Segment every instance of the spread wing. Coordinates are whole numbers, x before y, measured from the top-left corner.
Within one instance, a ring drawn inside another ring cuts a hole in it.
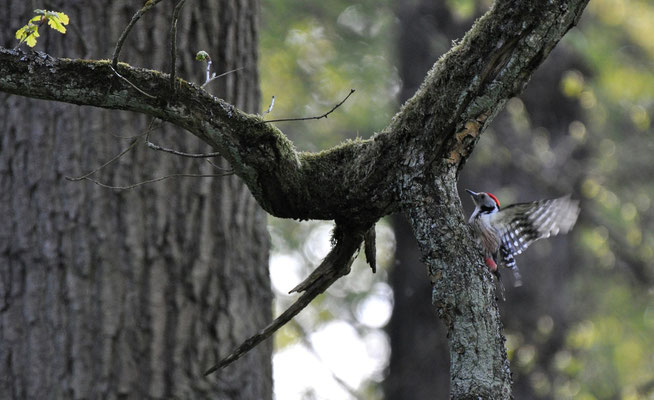
[[[510,256],[520,254],[532,243],[536,240],[561,233],[567,233],[574,226],[580,210],[578,201],[567,196],[559,198],[511,205],[493,215],[493,224],[499,229],[501,240],[501,246],[504,253]]]

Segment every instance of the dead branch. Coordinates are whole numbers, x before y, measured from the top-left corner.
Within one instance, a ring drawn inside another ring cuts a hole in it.
[[[160,151],[184,157],[191,158],[208,158],[220,156],[220,152],[204,153],[188,153],[164,147],[155,144],[150,141],[150,135],[153,129],[150,129],[145,136],[145,140],[146,146],[154,150]],[[154,117],[151,121],[151,125],[155,121]]]
[[[302,283],[302,287],[296,291],[304,291],[300,298],[287,309],[264,329],[246,340],[241,344],[230,354],[222,359],[218,363],[207,370],[204,375],[206,376],[234,362],[272,335],[311,303],[312,300],[322,293],[341,277],[348,274],[355,255],[363,240],[363,233],[342,233],[341,237],[316,270]]]
[[[144,91],[137,86],[126,78],[117,72],[115,68],[113,66],[109,66],[115,75],[122,79],[123,80],[131,86],[142,94],[150,98],[155,99],[156,99],[156,96],[154,96]]]
[[[208,159],[204,160],[206,161],[215,168],[222,171],[231,171],[230,169],[224,168],[219,166],[210,160]]]
[[[210,72],[211,60],[209,60],[207,66],[207,77],[205,82],[200,86],[203,88],[208,84],[216,79],[241,70],[245,68],[246,67],[241,67],[227,71],[218,75],[217,76],[214,72],[209,78]]]
[[[184,157],[193,158],[207,158],[216,157],[222,155],[218,152],[206,153],[188,153],[160,146],[149,141],[146,141],[146,145],[151,149],[168,153]]]
[[[128,147],[123,150],[118,154],[103,164],[87,173],[81,176],[77,177],[65,176],[65,179],[71,181],[80,181],[86,179],[90,176],[94,174],[103,168],[117,160],[134,148],[138,140],[138,136],[131,141]]]
[[[180,177],[194,177],[198,178],[213,177],[222,177],[231,175],[235,174],[232,172],[228,172],[221,174],[186,174],[182,173],[178,174],[173,174],[148,180],[125,186],[115,186],[106,184],[94,179],[87,177],[82,178],[89,181],[94,183],[99,186],[110,189],[117,190],[129,190],[146,184],[159,182],[166,179]]]

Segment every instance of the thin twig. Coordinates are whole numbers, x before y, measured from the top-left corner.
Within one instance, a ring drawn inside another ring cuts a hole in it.
[[[129,33],[133,27],[143,14],[149,10],[162,0],[148,0],[133,16],[131,20],[128,25],[122,33],[117,42],[114,51],[112,58],[112,65],[115,69],[117,67],[118,59],[119,54],[126,39]]]
[[[109,133],[114,137],[120,139],[130,139],[139,138],[143,136],[149,137],[150,133],[161,126],[163,124],[159,124],[155,125],[156,120],[158,119],[153,117],[154,118],[151,118],[146,129],[142,132],[136,135],[125,136],[119,135],[113,133]]]
[[[111,68],[115,75],[122,79],[138,91],[144,95],[153,99],[156,99],[156,96],[151,95],[139,88],[125,77],[121,75],[110,65],[109,67]]]
[[[177,27],[177,23],[181,9],[183,6],[186,0],[180,0],[175,7],[173,11],[171,26],[170,36],[171,44],[171,67],[170,80],[171,88],[175,89],[176,67],[177,44],[176,43]]]
[[[130,139],[132,140],[128,147],[102,165],[91,171],[79,177],[75,177],[65,176],[65,179],[72,181],[79,181],[84,179],[96,173],[103,168],[117,160],[123,156],[133,148],[136,144],[139,138],[144,135],[148,136],[155,128],[154,121],[155,123],[155,118],[152,118],[149,123],[145,131],[137,135],[129,137],[121,137],[117,135],[111,134],[114,136],[123,139]]]
[[[191,158],[207,158],[216,157],[222,155],[218,152],[208,153],[189,153],[183,152],[168,148],[163,147],[153,143],[146,139],[146,145],[151,149],[160,151],[165,152],[176,155]]]
[[[212,61],[208,61],[207,78],[206,82],[201,86],[203,88],[209,83],[216,79],[217,79],[224,76],[241,70],[245,68],[246,67],[241,67],[222,73],[218,75],[215,75],[215,73],[210,77],[212,78],[208,78],[209,74],[209,70],[211,62]]]
[[[110,160],[91,171],[79,177],[75,177],[65,176],[65,179],[71,181],[78,181],[86,179],[108,165],[112,163],[120,158],[132,149],[133,149],[136,144],[138,140],[138,137],[134,137],[128,147],[112,158]]]
[[[161,177],[140,182],[131,185],[125,186],[114,186],[103,183],[89,177],[83,178],[92,182],[99,186],[110,189],[119,190],[128,190],[146,184],[158,182],[169,178],[182,177],[196,177],[200,178],[209,177],[220,177],[229,176],[234,174],[234,172],[228,172],[230,173],[218,174],[173,174]]]
[[[319,116],[308,117],[294,118],[285,118],[269,120],[259,122],[256,124],[261,124],[275,122],[295,121],[312,120],[316,120],[320,119],[325,118],[343,104],[355,91],[355,89],[351,89],[349,93],[342,101],[335,105],[332,109],[325,113]]]
[[[206,161],[215,168],[222,171],[230,171],[230,169],[219,166],[210,160],[208,159],[204,160]]]
[[[222,155],[218,152],[208,153],[188,153],[168,148],[163,147],[153,143],[150,140],[150,135],[154,129],[153,128],[154,122],[156,118],[152,118],[150,123],[149,128],[145,135],[145,142],[146,146],[154,150],[165,152],[176,155],[191,158],[209,158],[218,156]]]

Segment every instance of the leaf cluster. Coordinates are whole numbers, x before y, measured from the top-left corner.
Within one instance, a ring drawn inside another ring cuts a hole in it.
[[[40,36],[38,30],[45,22],[53,29],[63,34],[67,33],[65,25],[69,24],[69,18],[65,13],[56,11],[51,11],[39,9],[35,9],[34,11],[36,15],[28,21],[28,23],[16,31],[15,39],[19,40],[19,46],[26,42],[29,47],[33,47],[36,45],[37,39]]]

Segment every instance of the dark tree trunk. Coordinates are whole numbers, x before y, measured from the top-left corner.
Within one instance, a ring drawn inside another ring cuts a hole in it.
[[[410,226],[403,215],[397,214],[391,218],[396,239],[395,263],[389,275],[389,282],[394,292],[394,304],[392,316],[387,328],[391,346],[391,355],[389,365],[389,372],[384,382],[384,394],[386,400],[402,400],[407,398],[407,393],[411,393],[411,399],[447,399],[449,384],[449,356],[445,329],[431,306],[431,289],[426,276],[424,265],[420,259],[420,252]]]
[[[107,161],[130,142],[115,136],[134,136],[144,132],[149,120],[143,115],[47,102],[4,94],[0,96],[0,347],[0,399],[187,398],[272,399],[271,342],[265,343],[220,375],[204,378],[201,373],[242,339],[268,323],[271,317],[271,296],[267,266],[269,248],[265,216],[239,178],[177,178],[118,193],[87,181],[69,182],[64,175],[80,175]],[[242,67],[246,69],[213,83],[216,95],[249,112],[257,112],[259,101],[256,61],[259,4],[256,0],[232,1],[187,1],[178,24],[178,75],[197,82],[204,78],[204,66],[192,60],[196,51],[205,50],[213,57],[216,72]],[[110,58],[114,44],[140,2],[61,1],[47,2],[47,8],[66,12],[72,19],[66,36],[42,28],[37,48],[59,57]],[[172,173],[220,173],[203,160],[191,160],[149,150],[141,145],[93,177],[105,183],[123,185]],[[134,65],[169,71],[168,32],[174,1],[162,2],[137,23],[120,56]],[[32,10],[44,6],[30,1],[9,0],[0,14],[0,46],[15,47],[14,32],[32,16]],[[211,151],[190,135],[168,127],[153,132],[151,141],[191,152]]]

